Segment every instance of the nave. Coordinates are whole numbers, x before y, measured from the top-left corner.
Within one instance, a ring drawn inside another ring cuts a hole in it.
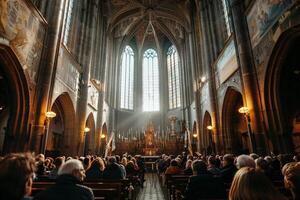
[[[137,200],[167,200],[167,198],[165,197],[161,183],[159,181],[157,173],[146,173],[145,176],[145,181],[143,187],[140,191],[138,195]]]

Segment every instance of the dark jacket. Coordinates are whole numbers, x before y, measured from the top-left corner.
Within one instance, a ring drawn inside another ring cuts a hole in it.
[[[85,174],[86,174],[86,179],[84,180],[88,181],[102,179],[103,177],[103,173],[98,167],[94,167],[89,169],[88,169]]]
[[[105,169],[103,174],[103,178],[106,179],[114,180],[123,179],[123,173],[120,166],[118,164],[114,163],[110,164],[109,164],[106,169]]]
[[[62,175],[58,177],[55,185],[37,194],[34,198],[34,200],[65,200],[69,199],[76,200],[94,200],[94,196],[92,190],[88,187],[79,184],[79,182],[76,177],[75,177],[71,175]]]
[[[237,170],[236,166],[232,164],[230,165],[229,165],[221,169],[221,175],[223,179],[224,183],[231,183],[235,174]]]
[[[187,185],[186,191],[184,196],[186,200],[196,200],[212,198],[221,199],[226,198],[226,191],[223,183],[221,178],[215,177],[213,177],[213,175],[207,171],[203,172],[202,172],[196,176],[191,176]]]

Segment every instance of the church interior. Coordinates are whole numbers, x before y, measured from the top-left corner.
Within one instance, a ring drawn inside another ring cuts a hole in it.
[[[300,199],[300,58],[300,0],[295,0],[0,0],[0,199],[154,199],[237,199]],[[33,177],[24,179],[27,184],[30,178],[30,192],[24,192],[17,197],[9,196],[9,188],[19,187],[7,182],[6,177],[21,166],[21,162],[31,169],[20,169],[20,178],[26,170],[32,171]],[[73,196],[54,196],[49,191],[59,191],[63,186],[50,188],[51,184],[60,185],[51,176],[54,169],[57,180],[71,174],[81,183],[90,190],[74,195],[83,188],[74,188]],[[237,182],[251,173],[255,177],[245,191],[249,197],[238,196],[243,184]],[[126,174],[120,178],[107,174],[114,164]],[[223,196],[217,196],[218,184],[225,188]],[[261,194],[255,186],[255,181],[268,192]],[[75,169],[69,173],[70,167],[63,167],[69,162]],[[86,175],[80,175],[82,166]],[[92,168],[99,165],[97,173]],[[12,163],[20,158],[20,164]],[[214,195],[208,193],[214,190]]]

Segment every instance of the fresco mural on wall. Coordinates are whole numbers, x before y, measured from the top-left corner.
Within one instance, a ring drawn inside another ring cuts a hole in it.
[[[236,52],[233,39],[232,39],[225,48],[225,49],[219,58],[216,64],[216,86],[217,88],[233,74],[238,68]]]
[[[20,0],[0,0],[0,36],[1,36],[9,41],[9,45],[13,50],[18,58],[24,70],[28,74],[24,73],[29,77],[31,82],[34,83],[36,82],[36,73],[38,69],[39,64],[46,30],[46,26],[39,16],[34,15],[34,11],[30,9],[24,1]]]
[[[279,18],[292,4],[295,0],[256,0],[256,1],[249,12],[247,16],[247,20],[249,29],[250,39],[251,37],[252,46],[255,47],[263,36],[268,30],[268,29],[274,25]]]
[[[65,49],[66,48],[61,47],[59,52],[58,63],[56,74],[57,75],[56,77],[65,84],[68,88],[72,90],[72,92],[77,93],[79,89],[79,83],[80,73],[78,69],[76,69],[80,67],[79,66],[77,67],[78,64],[76,63]]]

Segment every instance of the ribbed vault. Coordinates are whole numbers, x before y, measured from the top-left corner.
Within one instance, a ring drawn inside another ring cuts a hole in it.
[[[187,0],[107,0],[106,4],[107,8],[106,9],[108,20],[108,32],[115,38],[119,38],[123,41],[128,41],[135,37],[138,46],[142,48],[148,43],[155,43],[158,47],[158,41],[162,41],[166,38],[177,46],[185,37],[185,32],[190,32],[190,22],[188,12],[189,4]]]

